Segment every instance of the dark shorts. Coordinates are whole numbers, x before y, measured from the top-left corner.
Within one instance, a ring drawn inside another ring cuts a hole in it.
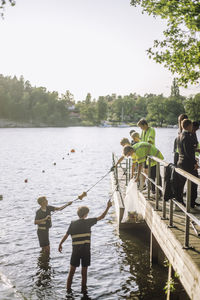
[[[40,247],[44,247],[49,245],[49,229],[47,230],[41,230],[39,228],[37,232],[39,241]]]
[[[73,246],[72,254],[71,257],[70,264],[75,267],[79,267],[80,265],[80,260],[81,262],[82,267],[85,267],[90,266],[91,257],[90,252],[90,244],[85,244],[83,245],[79,245]]]

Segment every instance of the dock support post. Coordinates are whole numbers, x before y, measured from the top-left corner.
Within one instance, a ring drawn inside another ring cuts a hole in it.
[[[152,266],[154,264],[158,264],[163,266],[165,258],[165,256],[157,241],[154,236],[152,232],[149,234],[151,234],[150,239],[150,265]]]

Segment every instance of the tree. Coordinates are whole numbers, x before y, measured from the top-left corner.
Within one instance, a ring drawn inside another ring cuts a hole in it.
[[[150,121],[154,121],[156,125],[162,126],[166,119],[167,113],[168,113],[166,109],[166,99],[162,96],[164,95],[160,95],[156,96],[148,103],[147,108],[148,113],[147,116],[147,120]]]
[[[4,13],[4,8],[7,3],[8,1],[12,7],[13,6],[17,3],[16,2],[15,0],[7,0],[9,1],[4,0],[0,0],[0,16],[3,17]]]
[[[155,17],[159,16],[163,19],[167,19],[167,29],[163,32],[165,37],[163,41],[154,40],[153,48],[148,49],[147,52],[150,58],[152,57],[158,63],[164,64],[164,67],[168,68],[173,74],[177,74],[178,78],[177,84],[187,87],[188,83],[195,84],[199,83],[200,73],[200,37],[199,33],[200,29],[200,1],[198,0],[131,0],[131,4],[134,6],[140,5],[142,7],[143,11]]]
[[[106,120],[107,116],[108,105],[106,99],[105,101],[104,97],[100,96],[97,102],[97,117],[99,124],[102,120]]]
[[[193,119],[191,120],[199,121],[200,119],[200,93],[197,94],[193,97],[195,98],[192,98],[187,101],[185,107],[187,115],[188,113],[189,118]]]
[[[178,98],[179,98],[180,94],[179,87],[177,83],[175,78],[174,77],[173,82],[171,88],[171,97]]]

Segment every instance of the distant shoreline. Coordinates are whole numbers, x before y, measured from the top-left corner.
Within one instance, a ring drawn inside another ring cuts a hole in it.
[[[41,123],[40,124],[24,122],[19,122],[6,119],[0,119],[0,128],[48,128],[52,127],[54,128],[59,127],[63,128],[72,127],[94,127],[107,128],[105,125],[105,127],[100,125],[98,126],[85,126],[81,124],[71,125],[62,126],[60,125],[49,125]],[[173,125],[165,125],[167,126],[159,127],[160,128],[176,128],[179,126]],[[111,125],[110,128],[120,128],[120,126]],[[138,126],[126,126],[128,127],[123,127],[125,128],[136,127]],[[157,127],[156,127],[154,128],[159,128]]]

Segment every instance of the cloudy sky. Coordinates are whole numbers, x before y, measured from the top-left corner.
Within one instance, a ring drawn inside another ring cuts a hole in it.
[[[83,100],[89,91],[93,97],[115,93],[119,95],[126,95],[132,92],[142,95],[146,93],[162,93],[166,96],[170,96],[170,88],[173,77],[163,66],[157,64],[148,58],[145,51],[153,44],[153,40],[162,38],[162,32],[165,27],[165,22],[147,15],[142,15],[140,9],[130,6],[130,0],[16,0],[16,6],[11,8],[7,4],[4,20],[0,20],[1,43],[0,52],[0,73],[4,75],[15,76],[23,75],[25,79],[30,81],[32,85],[45,86],[48,90],[63,93],[68,89],[74,95],[76,100]],[[200,92],[199,87],[191,87],[186,90],[181,89],[182,95],[188,95]]]

